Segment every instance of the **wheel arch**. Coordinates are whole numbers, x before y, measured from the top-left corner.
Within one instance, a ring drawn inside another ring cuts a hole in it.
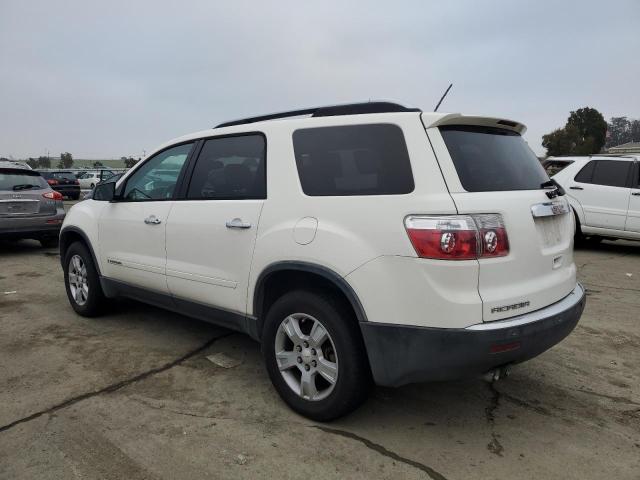
[[[79,228],[74,226],[67,226],[62,229],[59,239],[59,248],[61,265],[63,263],[66,252],[71,245],[76,241],[80,241],[86,246],[89,251],[96,269],[99,276],[101,276],[100,266],[91,243],[87,234]]]
[[[333,289],[342,295],[353,311],[358,322],[367,322],[366,315],[363,307],[355,292],[351,286],[344,278],[334,271],[326,267],[309,262],[297,261],[281,261],[269,265],[261,272],[256,281],[253,296],[253,316],[257,318],[258,337],[261,337],[262,333],[264,318],[269,305],[283,293],[289,290],[290,285],[306,285],[316,287],[327,287]]]

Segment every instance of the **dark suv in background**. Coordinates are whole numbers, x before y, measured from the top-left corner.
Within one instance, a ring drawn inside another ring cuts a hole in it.
[[[39,172],[24,168],[5,167],[0,163],[0,239],[16,239],[29,238],[39,240],[43,246],[48,247],[57,245],[59,232],[65,216],[61,193],[54,191],[44,179]]]
[[[76,200],[80,198],[80,193],[81,191],[78,179],[74,173],[70,171],[41,171],[39,172],[46,181],[54,190],[71,199]]]

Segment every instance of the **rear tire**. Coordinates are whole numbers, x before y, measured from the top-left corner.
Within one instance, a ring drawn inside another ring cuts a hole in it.
[[[43,248],[50,248],[57,247],[58,245],[58,240],[59,240],[57,236],[49,236],[47,237],[42,237],[38,239],[38,240]]]
[[[80,197],[80,193],[78,193],[71,196],[69,197],[73,200],[78,200]]]
[[[82,242],[74,242],[67,250],[65,254],[63,264],[65,287],[69,301],[73,309],[80,315],[87,317],[93,317],[102,313],[105,301],[105,297],[101,287],[97,270],[92,257],[87,248]]]
[[[293,410],[315,421],[328,421],[350,413],[366,400],[372,383],[370,370],[363,341],[353,313],[341,299],[319,290],[296,290],[288,293],[276,300],[267,313],[262,338],[262,349],[270,379],[280,396]],[[292,337],[288,332],[297,331]]]

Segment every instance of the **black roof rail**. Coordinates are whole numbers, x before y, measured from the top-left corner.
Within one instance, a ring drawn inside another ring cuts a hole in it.
[[[213,128],[219,128],[233,126],[283,118],[306,115],[313,117],[320,117],[346,115],[365,114],[399,112],[420,112],[421,110],[417,108],[409,108],[393,102],[368,102],[318,107],[283,112],[246,118],[222,123]]]

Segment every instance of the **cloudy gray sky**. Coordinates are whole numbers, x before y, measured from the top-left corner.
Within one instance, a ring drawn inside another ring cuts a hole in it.
[[[589,105],[606,115],[640,117],[640,0],[578,1],[395,1],[391,2],[299,1],[288,2],[188,0],[169,2],[155,0],[65,1],[0,0],[0,156],[22,157],[69,151],[77,158],[108,158],[139,154],[171,138],[233,118],[299,107],[373,99],[389,99],[430,111],[450,81],[455,85],[440,110],[513,118],[528,125],[527,140],[537,153],[542,153],[541,135],[564,124],[570,110]]]

